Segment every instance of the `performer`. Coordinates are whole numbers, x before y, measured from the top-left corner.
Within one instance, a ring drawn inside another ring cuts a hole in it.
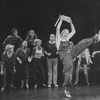
[[[31,67],[32,75],[34,79],[35,83],[34,89],[35,88],[37,88],[37,82],[39,81],[41,86],[45,86],[44,81],[45,78],[43,65],[42,64],[42,58],[44,57],[44,53],[45,53],[43,48],[41,47],[42,41],[39,39],[35,39],[34,42],[36,46],[33,48],[32,55],[29,59],[30,62],[32,62]],[[38,76],[39,74],[40,78],[38,80]],[[40,80],[41,80],[41,81],[40,82]]]
[[[14,46],[9,44],[10,45],[6,45],[5,50],[2,55],[1,62],[2,62],[1,69],[1,75],[3,75],[3,88],[2,86],[1,91],[4,91],[6,86],[7,81],[6,81],[9,77],[9,83],[10,87],[8,88],[16,88],[13,86],[14,76],[15,71],[16,73],[15,66],[15,57]]]
[[[75,29],[73,24],[71,18],[63,15],[60,15],[59,20],[59,22],[56,29],[56,40],[57,50],[59,51],[60,59],[61,57],[63,64],[63,68],[64,66],[63,70],[65,77],[65,93],[67,97],[71,97],[70,92],[69,94],[70,81],[72,76],[71,69],[73,66],[73,60],[82,52],[89,46],[97,39],[98,39],[98,35],[96,33],[95,37],[89,38],[84,39],[77,44],[74,48],[70,50],[69,47],[69,40],[75,33]],[[71,26],[71,31],[70,33],[68,29],[64,29],[60,34],[60,29],[62,22],[63,21],[64,21],[68,22]]]
[[[35,45],[34,44],[34,40],[38,38],[34,30],[32,28],[30,31],[29,29],[26,39],[27,43],[28,41],[28,46],[30,49],[31,51]]]
[[[93,59],[93,69],[94,83],[92,84],[96,84],[100,83],[99,79],[100,81],[100,78],[98,76],[100,72],[100,29],[98,33],[99,37],[98,41],[95,41],[93,45],[93,51],[92,55]]]
[[[58,54],[56,46],[55,35],[54,34],[50,34],[50,39],[49,37],[50,41],[49,39],[48,43],[46,43],[46,49],[45,50],[47,51],[45,51],[47,55],[47,60],[48,74],[48,87],[51,87],[52,81],[53,81],[54,86],[57,87],[58,87],[57,83],[57,79],[58,65]],[[53,78],[53,79],[52,80],[52,78]]]
[[[28,80],[30,77],[29,72],[28,59],[29,55],[30,57],[30,49],[26,46],[28,46],[27,41],[23,41],[22,46],[23,47],[18,48],[16,52],[16,57],[18,58],[16,58],[20,65],[19,67],[20,71],[19,69],[20,73],[19,71],[21,82],[21,90],[24,86],[24,80],[25,78],[26,88],[29,89]]]
[[[5,40],[2,45],[3,47],[4,48],[5,48],[7,44],[11,44],[14,45],[14,49],[15,51],[21,46],[22,40],[20,36],[18,34],[18,30],[15,28],[11,30],[11,35],[8,36]]]
[[[87,47],[78,57],[79,58],[76,71],[76,80],[74,84],[75,85],[77,85],[79,80],[79,76],[77,75],[79,75],[79,71],[81,68],[82,66],[83,68],[86,81],[87,84],[90,85],[88,77],[88,66],[90,63],[94,63],[91,61],[90,53]]]

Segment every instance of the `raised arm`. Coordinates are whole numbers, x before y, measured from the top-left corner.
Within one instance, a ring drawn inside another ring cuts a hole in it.
[[[67,16],[62,15],[64,21],[68,22],[69,24],[70,22],[71,30],[71,31],[67,38],[67,40],[68,40],[73,37],[73,36],[76,32],[74,25],[72,22],[71,18]]]
[[[59,49],[61,39],[60,34],[60,30],[62,22],[62,21],[61,17],[60,20],[57,26],[56,31],[56,45],[58,51]]]

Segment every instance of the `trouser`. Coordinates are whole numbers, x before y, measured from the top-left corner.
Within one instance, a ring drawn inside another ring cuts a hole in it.
[[[20,71],[19,69],[20,73],[20,76],[19,76],[21,80],[28,79],[30,78],[29,70],[28,66],[29,68],[27,60],[26,62],[22,62],[22,64],[20,64]]]
[[[39,82],[40,80],[41,86],[44,82],[45,77],[44,70],[42,63],[42,58],[34,58],[32,62],[33,64],[33,66],[31,66],[32,73],[31,71],[32,75],[32,76],[34,80],[34,81],[36,85],[38,80]],[[38,78],[38,76],[39,76],[39,77]]]
[[[66,87],[70,87],[72,84],[72,74],[73,68],[71,68],[69,72],[65,72],[64,75],[65,80],[64,78],[64,84],[62,84]]]
[[[100,83],[99,79],[100,81],[100,78],[98,77],[100,74],[100,53],[96,53],[98,54],[95,54],[94,59],[93,63],[94,61],[93,65],[93,69],[94,79],[94,83],[96,84]]]
[[[52,84],[52,80],[53,80],[53,84],[57,84],[57,72],[58,62],[58,58],[47,58],[48,72],[48,84],[51,85]]]
[[[71,78],[69,73],[71,71],[71,69],[73,67],[73,59],[76,58],[80,53],[82,53],[85,49],[93,43],[93,38],[87,38],[82,40],[82,41],[80,41],[77,45],[75,45],[75,47],[70,52],[67,52],[67,51],[59,51],[60,58],[62,59],[63,65],[64,66],[63,72],[65,73],[66,76],[66,80],[65,83],[67,87],[67,83],[69,83],[69,80],[71,80]],[[67,79],[68,77],[69,79]],[[68,81],[68,82],[67,82]]]
[[[4,66],[3,71],[4,72],[3,77],[3,87],[7,87],[6,86],[7,81],[9,82],[9,85],[13,84],[14,78],[14,73],[13,66]],[[8,80],[6,79],[10,79]]]

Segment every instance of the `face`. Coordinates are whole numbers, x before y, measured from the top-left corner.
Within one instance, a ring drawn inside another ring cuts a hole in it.
[[[50,40],[54,41],[55,39],[55,35],[53,34],[50,35]]]
[[[13,35],[14,37],[18,37],[18,31],[14,31]]]
[[[66,38],[67,38],[69,34],[69,30],[65,29],[67,30],[62,31],[62,33],[61,38],[66,40]]]
[[[33,37],[35,33],[34,30],[30,30],[30,36],[32,36]]]
[[[6,52],[9,54],[13,53],[14,49],[12,48],[11,48]]]
[[[41,46],[41,41],[40,41],[36,44],[39,46]]]
[[[24,41],[22,44],[23,47],[27,47],[28,43],[27,45],[27,41]]]

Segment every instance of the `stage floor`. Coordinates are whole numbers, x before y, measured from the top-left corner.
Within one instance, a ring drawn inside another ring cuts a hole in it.
[[[52,88],[45,88],[39,89],[33,90],[35,89],[23,90],[9,90],[1,92],[0,93],[0,100],[100,100],[100,86],[78,86],[80,87],[76,86],[78,87],[72,87],[71,92],[72,97],[71,98],[67,98],[64,93],[64,87]]]

